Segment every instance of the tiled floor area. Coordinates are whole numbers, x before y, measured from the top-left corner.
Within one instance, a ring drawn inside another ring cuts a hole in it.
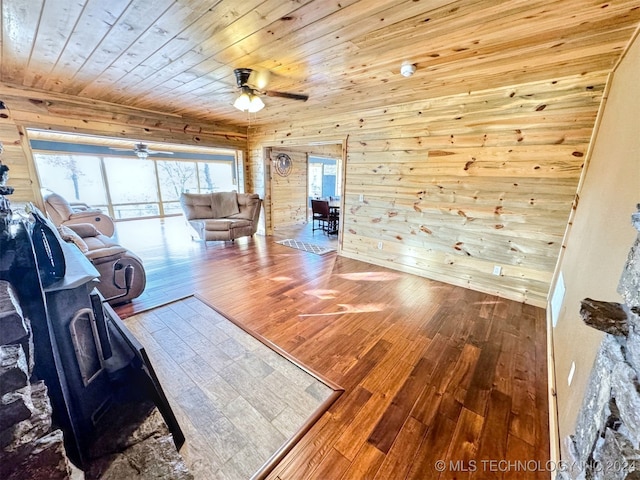
[[[130,317],[124,321],[145,347],[187,439],[181,452],[196,479],[218,479],[245,480],[251,478],[274,453],[278,451],[333,394],[334,390],[244,331],[196,297],[189,298]]]

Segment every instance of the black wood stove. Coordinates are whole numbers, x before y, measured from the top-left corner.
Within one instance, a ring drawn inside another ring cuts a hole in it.
[[[136,405],[148,404],[161,412],[178,448],[184,443],[184,437],[144,349],[94,287],[99,273],[75,246],[63,242],[53,227],[42,247],[42,235],[35,235],[32,221],[2,216],[0,223],[0,279],[8,280],[17,292],[24,314],[29,317],[33,329],[35,364],[34,375],[46,383],[52,403],[54,421],[64,432],[67,455],[78,467],[83,468],[90,460],[92,446],[105,430],[114,425],[103,426],[100,421],[108,411],[110,418],[118,417],[118,408],[130,413],[132,402]],[[47,268],[61,266],[63,274],[54,279],[47,275]]]

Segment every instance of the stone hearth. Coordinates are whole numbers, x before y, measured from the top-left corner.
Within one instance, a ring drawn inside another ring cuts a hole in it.
[[[46,387],[42,381],[31,383],[34,365],[32,334],[29,320],[23,316],[15,293],[8,282],[0,280],[0,474],[0,478],[10,480],[44,478],[58,480],[71,478],[72,469],[64,448],[62,430],[52,430],[52,409]]]

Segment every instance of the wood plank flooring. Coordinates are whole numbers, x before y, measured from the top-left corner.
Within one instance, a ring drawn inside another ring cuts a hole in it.
[[[212,242],[208,248],[190,240],[182,220],[169,219],[118,223],[119,240],[142,257],[148,269],[148,298],[115,309],[124,316],[177,293],[196,293],[230,317],[278,345],[303,364],[345,389],[344,393],[268,476],[272,479],[548,479],[552,475],[544,469],[549,456],[545,331],[545,315],[542,309],[329,254],[320,256],[275,244],[275,239],[296,238],[319,243],[337,241],[321,234],[311,236],[310,229],[285,229],[273,237],[257,236],[232,243]]]

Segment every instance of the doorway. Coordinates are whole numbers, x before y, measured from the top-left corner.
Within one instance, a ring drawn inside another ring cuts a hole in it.
[[[342,143],[328,143],[320,145],[295,145],[265,147],[265,230],[269,235],[300,228],[309,230],[309,237],[312,238],[311,205],[310,199],[316,197],[333,197],[335,204],[340,205],[344,163],[343,158],[344,148]],[[291,168],[286,172],[281,172],[274,167],[276,159],[283,154],[290,158]],[[334,235],[326,239],[336,241],[339,237]]]

